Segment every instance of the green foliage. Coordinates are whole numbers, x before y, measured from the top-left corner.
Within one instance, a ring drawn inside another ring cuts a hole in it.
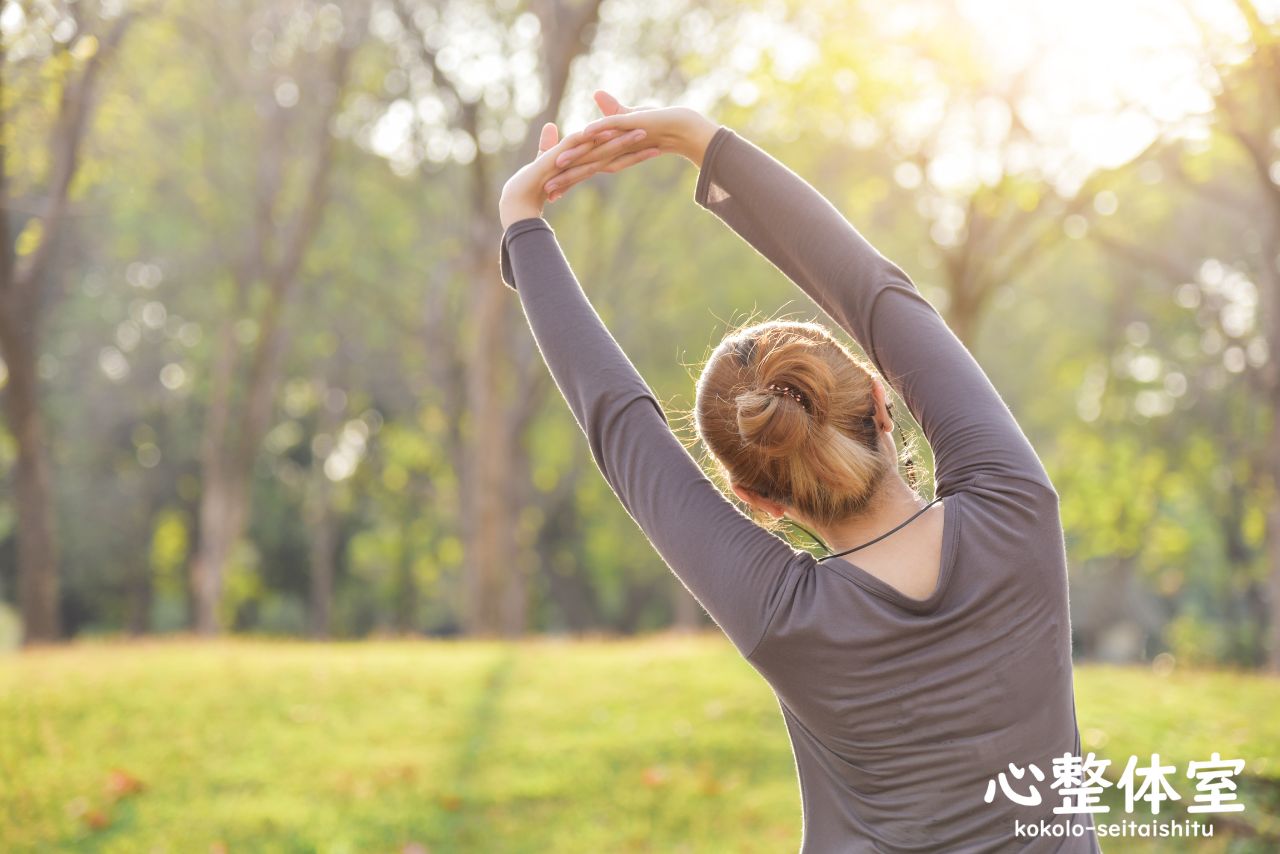
[[[966,338],[1059,485],[1075,593],[1126,588],[1145,609],[1144,649],[1258,664],[1269,617],[1259,605],[1269,572],[1265,510],[1276,501],[1264,458],[1274,409],[1256,389],[1268,344],[1260,321],[1268,212],[1252,162],[1220,115],[1206,138],[1184,140],[1090,179],[1075,201],[1063,198],[1034,139],[981,187],[945,191],[933,186],[929,167],[947,156],[927,125],[1001,114],[1003,80],[978,31],[953,2],[918,0],[886,14],[883,4],[820,0],[814,3],[605,3],[590,54],[574,64],[561,117],[564,127],[595,112],[588,99],[600,67],[619,68],[619,95],[636,103],[695,102],[809,178],[948,315],[973,283],[959,265],[994,278]],[[188,563],[198,535],[203,438],[214,388],[216,341],[225,328],[247,352],[258,339],[263,287],[238,300],[237,283],[256,239],[274,231],[302,193],[318,136],[307,135],[308,96],[264,122],[281,89],[313,75],[308,34],[324,15],[305,5],[180,2],[149,6],[103,71],[40,326],[40,390],[54,475],[64,615],[70,632],[172,631],[188,621]],[[467,562],[462,448],[470,428],[466,365],[485,335],[511,342],[521,364],[496,386],[512,402],[543,370],[516,310],[501,329],[474,328],[474,291],[499,285],[495,254],[474,258],[473,232],[485,222],[530,110],[504,89],[478,97],[478,147],[415,49],[394,39],[384,15],[356,54],[350,90],[332,127],[335,147],[329,201],[286,317],[282,383],[252,474],[252,518],[226,582],[225,622],[232,628],[291,633],[304,625],[316,543],[335,556],[335,632],[456,632]],[[726,329],[748,316],[828,320],[768,264],[691,200],[696,172],[672,157],[586,183],[547,211],[577,274],[610,328],[667,407],[686,442],[696,369]],[[511,443],[521,450],[510,476],[516,560],[531,578],[530,629],[575,625],[627,631],[670,623],[677,584],[591,465],[581,434],[549,382]],[[41,54],[6,53],[0,106],[14,250],[26,258],[45,237],[38,212],[55,151],[49,143],[62,80],[89,59],[96,43],[87,32]],[[423,4],[433,33],[461,24],[476,31],[474,64],[533,80],[528,4]],[[16,505],[0,490],[0,598],[15,602]],[[390,114],[421,110],[401,150],[391,156],[371,142]],[[1241,103],[1262,103],[1270,78],[1246,62],[1224,81]],[[1089,595],[1076,595],[1077,643],[1097,644]],[[257,153],[275,143],[288,152],[278,175],[259,174]],[[276,176],[284,189],[275,210],[256,209],[255,192]],[[999,272],[1029,222],[1028,264]],[[15,442],[0,429],[0,475],[12,480]],[[1246,117],[1266,141],[1272,114],[1261,107]],[[101,27],[99,4],[80,3],[84,28]],[[1078,202],[1069,238],[1058,205]],[[43,4],[41,28],[52,28],[60,4]],[[232,383],[232,410],[244,406],[243,383]],[[563,588],[582,600],[573,615]]]

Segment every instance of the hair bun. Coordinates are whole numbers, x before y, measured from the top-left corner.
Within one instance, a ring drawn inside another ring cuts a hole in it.
[[[745,327],[725,337],[709,359],[699,379],[695,415],[697,431],[725,481],[726,489],[735,484],[788,506],[817,523],[833,524],[864,511],[885,475],[893,471],[894,459],[869,414],[875,410],[874,366],[852,352],[821,326],[812,322],[770,321]],[[773,522],[753,514],[761,524],[771,527]]]
[[[824,360],[814,357],[815,342],[794,336],[788,336],[764,350],[756,374],[756,386],[736,396],[739,433],[744,441],[756,446],[770,457],[783,457],[798,452],[826,422],[834,377]]]

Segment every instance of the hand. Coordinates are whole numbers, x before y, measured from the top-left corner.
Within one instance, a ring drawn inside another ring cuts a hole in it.
[[[513,223],[522,219],[540,217],[549,195],[543,186],[561,170],[554,164],[556,156],[582,141],[571,135],[557,142],[558,130],[554,123],[547,122],[541,130],[538,156],[515,173],[504,185],[499,204],[500,221],[504,229]],[[623,155],[620,150],[625,146],[637,146],[648,133],[642,129],[631,130],[611,129],[608,133],[594,134],[592,143],[612,158],[629,159],[634,162],[656,155],[659,150],[640,148]]]
[[[647,153],[654,146],[660,152],[678,153],[700,167],[706,148],[719,127],[693,109],[682,107],[657,108],[624,106],[607,92],[598,89],[594,97],[604,116],[564,139],[573,147],[559,154],[555,163],[564,171],[548,181],[545,188],[553,200],[562,197],[569,188],[598,172],[616,172],[656,155]],[[643,143],[615,137],[616,134],[627,134],[638,130],[647,132]],[[608,145],[602,144],[601,140],[614,140]]]

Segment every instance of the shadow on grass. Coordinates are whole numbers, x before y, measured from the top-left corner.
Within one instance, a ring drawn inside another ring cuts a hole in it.
[[[499,722],[502,700],[507,691],[518,654],[514,647],[507,647],[490,669],[479,691],[468,716],[470,724],[459,745],[456,756],[452,790],[441,797],[438,804],[441,814],[440,828],[443,835],[440,851],[474,850],[466,847],[468,826],[476,814],[474,808],[477,799],[471,789],[471,781],[482,759],[483,748],[495,730]]]

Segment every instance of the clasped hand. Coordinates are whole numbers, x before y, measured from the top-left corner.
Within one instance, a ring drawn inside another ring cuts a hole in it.
[[[559,200],[575,185],[600,172],[613,173],[665,153],[680,154],[700,166],[703,153],[718,127],[696,111],[685,107],[652,108],[648,107],[625,107],[605,91],[597,91],[594,97],[604,116],[560,140],[556,124],[549,122],[542,127],[538,155],[514,174],[504,185],[499,206],[501,223],[504,229],[519,220],[541,216],[545,202]]]

